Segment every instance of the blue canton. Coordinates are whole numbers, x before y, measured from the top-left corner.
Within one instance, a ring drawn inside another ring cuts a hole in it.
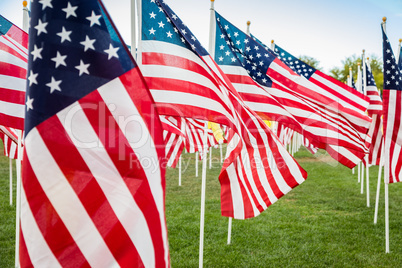
[[[383,27],[381,27],[382,31],[383,41],[383,51],[384,71],[383,69],[384,75],[384,89],[393,89],[402,90],[401,84],[402,80],[399,69],[388,38],[385,32],[384,31]]]
[[[369,69],[367,63],[366,65],[366,76],[367,86],[375,86],[376,88],[376,84],[373,76],[370,70]]]
[[[215,61],[220,65],[243,66],[252,78],[260,84],[269,87],[272,85],[272,81],[266,74],[269,66],[276,57],[272,51],[266,49],[252,38],[240,30],[222,17],[219,13],[215,12],[216,16],[216,26]]]
[[[25,129],[27,134],[34,127],[104,84],[132,69],[135,65],[130,54],[116,33],[102,7],[94,0],[41,0],[32,2],[29,41],[28,78],[27,83]]]
[[[166,42],[181,46],[194,51],[200,56],[206,56],[208,53],[188,28],[174,12],[170,8],[164,1],[154,0],[144,0],[142,3],[142,40],[153,40]]]

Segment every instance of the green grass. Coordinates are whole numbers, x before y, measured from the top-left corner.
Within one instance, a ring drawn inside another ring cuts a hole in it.
[[[227,231],[228,219],[220,215],[220,187],[218,179],[221,166],[217,163],[218,151],[214,149],[214,168],[207,170],[207,179],[204,250],[204,267],[391,267],[400,267],[402,262],[402,249],[400,245],[402,233],[399,229],[402,221],[402,184],[389,185],[390,207],[390,254],[385,254],[383,188],[381,194],[378,225],[373,224],[375,192],[378,171],[377,167],[370,167],[370,188],[371,208],[366,208],[366,193],[360,195],[360,186],[357,182],[357,172],[353,175],[349,169],[335,163],[320,151],[317,157],[312,156],[304,149],[296,154],[296,159],[309,173],[307,181],[290,192],[256,218],[245,220],[233,220],[232,243],[227,245]],[[167,169],[166,209],[171,262],[172,267],[198,267],[201,178],[201,162],[198,179],[195,177],[194,162],[194,154],[184,154],[183,166],[187,166],[182,177],[182,186],[178,186],[178,169]],[[0,156],[0,267],[12,267],[14,263],[15,209],[9,205],[8,159]]]

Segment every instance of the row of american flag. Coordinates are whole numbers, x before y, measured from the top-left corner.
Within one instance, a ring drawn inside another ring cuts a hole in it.
[[[214,14],[214,48],[209,54],[179,17],[163,0],[139,0],[141,39],[137,52],[138,66],[100,0],[32,0],[31,4],[29,35],[4,18],[0,18],[0,131],[8,156],[16,158],[17,130],[24,130],[20,232],[19,263],[21,267],[113,267],[170,267],[165,210],[165,165],[175,167],[183,150],[199,153],[205,157],[207,150],[221,142],[227,142],[227,151],[219,178],[221,185],[221,208],[223,216],[239,219],[255,217],[307,178],[307,173],[285,149],[294,131],[302,135],[304,144],[312,153],[322,148],[341,164],[353,169],[368,154],[368,165],[379,165],[381,151],[385,150],[388,183],[400,181],[402,144],[400,67],[397,63],[384,30],[384,89],[382,100],[367,64],[364,71],[367,83],[364,92],[358,91],[299,60],[277,44],[267,48],[257,37],[243,32],[218,13]],[[216,139],[212,130],[207,130],[207,122],[213,122],[223,134],[224,140]],[[263,120],[277,121],[275,132],[271,130]]]

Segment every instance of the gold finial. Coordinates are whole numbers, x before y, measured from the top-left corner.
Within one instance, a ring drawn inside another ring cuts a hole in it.
[[[350,72],[352,69],[352,67],[349,67]]]
[[[402,43],[402,39],[399,39],[399,43]]]
[[[387,18],[385,17],[382,18],[382,19],[384,23],[386,22]]]
[[[251,23],[250,21],[247,21],[247,22],[248,27]]]
[[[349,76],[351,75],[347,75],[347,78],[351,77]]]
[[[23,1],[23,7],[27,7],[27,1]]]
[[[369,57],[367,57],[367,60],[369,60]]]
[[[360,67],[361,63],[360,62],[357,63]]]
[[[363,49],[362,52],[365,53],[365,49]]]
[[[271,44],[275,43],[274,42],[273,38],[271,41]]]

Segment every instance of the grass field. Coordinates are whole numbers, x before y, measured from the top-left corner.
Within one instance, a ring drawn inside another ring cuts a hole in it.
[[[371,208],[366,207],[366,194],[360,194],[360,184],[357,184],[357,171],[354,176],[349,169],[335,163],[322,153],[316,158],[305,150],[298,152],[295,157],[308,173],[308,179],[256,218],[245,220],[233,220],[232,244],[226,245],[228,219],[220,216],[220,187],[218,179],[221,166],[217,163],[218,151],[214,150],[214,168],[207,170],[207,179],[204,254],[204,267],[401,267],[402,263],[402,233],[399,229],[402,221],[402,185],[397,184],[389,186],[390,206],[390,254],[385,254],[383,188],[381,194],[378,225],[373,224],[375,192],[378,171],[377,167],[370,167],[370,188]],[[178,187],[178,169],[167,169],[166,207],[171,263],[173,267],[198,267],[201,171],[197,179],[195,175],[193,154],[184,154],[183,166],[187,166],[182,178],[182,186]],[[14,267],[15,208],[9,205],[8,159],[0,156],[0,267]]]

